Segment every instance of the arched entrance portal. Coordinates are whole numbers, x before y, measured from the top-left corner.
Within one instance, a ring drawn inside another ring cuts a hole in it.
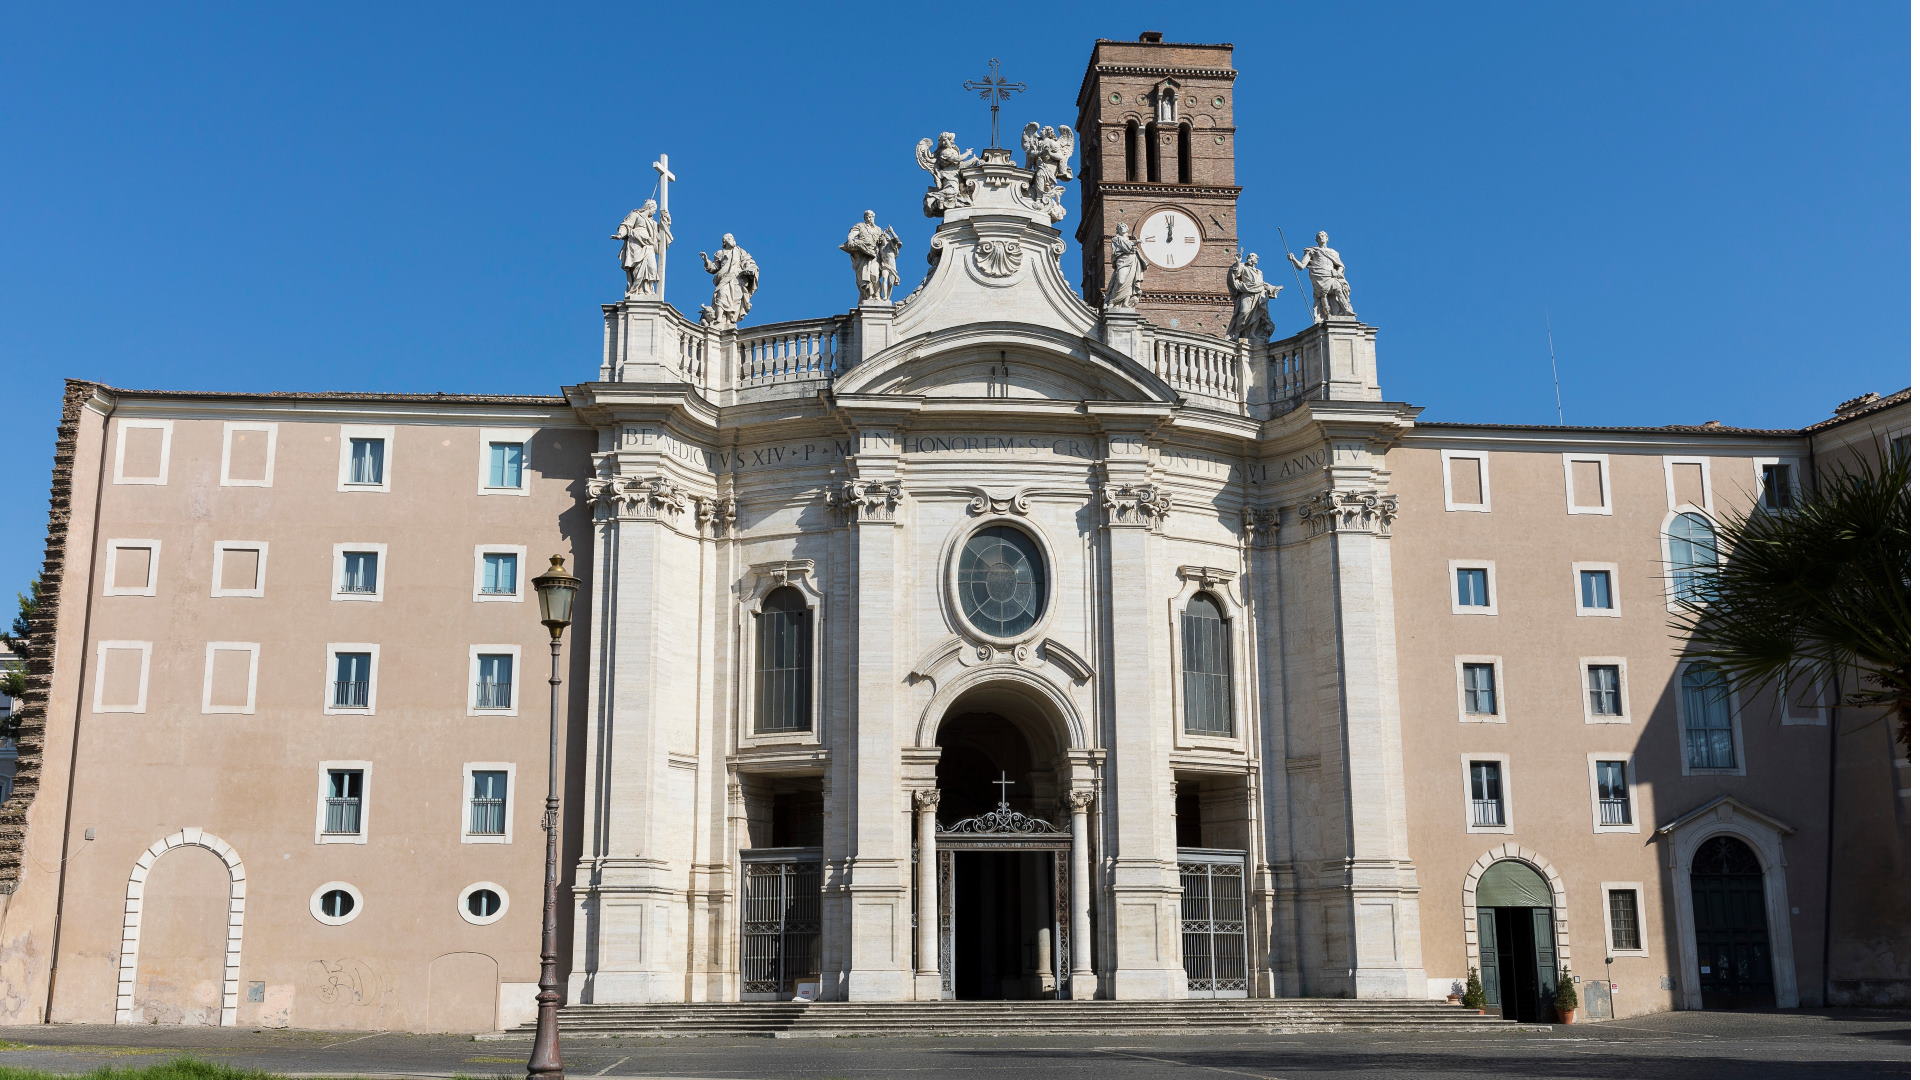
[[[939,965],[942,997],[972,1000],[1020,1000],[1071,996],[1073,857],[1084,854],[1083,828],[1080,845],[1061,808],[1068,781],[1061,773],[1065,756],[1055,725],[1016,689],[987,686],[963,696],[944,716],[935,739],[940,753],[935,773],[939,799],[933,838],[939,897]]]
[[[1480,876],[1476,891],[1480,975],[1488,1005],[1499,1009],[1503,1018],[1524,1022],[1544,1021],[1557,981],[1552,889],[1536,869],[1516,859],[1497,861]]]
[[[1763,869],[1752,848],[1734,836],[1720,835],[1705,841],[1696,852],[1691,865],[1692,904],[1702,1007],[1708,1009],[1768,1007],[1775,1003],[1775,987],[1771,968]]]

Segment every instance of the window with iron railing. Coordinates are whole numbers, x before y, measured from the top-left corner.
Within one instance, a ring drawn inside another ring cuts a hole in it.
[[[505,835],[507,816],[507,773],[503,771],[476,771],[472,774],[472,793],[470,799],[469,834],[482,836]]]
[[[340,593],[371,594],[378,591],[378,553],[371,551],[349,551],[342,554]]]
[[[1473,825],[1477,827],[1505,826],[1504,798],[1501,763],[1484,761],[1470,762],[1470,776]]]
[[[515,595],[518,590],[518,553],[498,553],[490,552],[483,555],[482,575],[480,593],[487,595]]]
[[[1684,668],[1681,681],[1681,694],[1687,766],[1694,769],[1735,769],[1737,765],[1730,694],[1732,690],[1724,677],[1707,663],[1695,662]]]
[[[364,773],[360,770],[329,770],[324,804],[323,833],[330,835],[357,835],[361,833]]]
[[[477,680],[475,686],[474,709],[502,710],[511,709],[513,705],[513,656],[509,654],[480,654],[477,658]]]
[[[335,653],[335,676],[332,683],[331,706],[335,708],[368,708],[370,701],[372,654],[359,652]]]
[[[1624,761],[1600,761],[1595,763],[1597,796],[1599,808],[1599,824],[1604,825],[1631,825],[1632,821],[1629,796]]]

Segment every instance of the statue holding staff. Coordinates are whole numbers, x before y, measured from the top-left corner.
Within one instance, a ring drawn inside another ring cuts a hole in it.
[[[1331,316],[1354,317],[1350,294],[1350,287],[1344,272],[1344,265],[1337,251],[1328,246],[1329,234],[1323,230],[1317,233],[1315,246],[1309,247],[1297,259],[1289,252],[1288,257],[1295,267],[1308,272],[1313,286],[1313,316],[1316,324]]]
[[[656,203],[649,198],[641,208],[630,211],[610,237],[621,242],[620,257],[627,276],[626,298],[630,299],[659,296],[662,282],[662,265],[665,248],[672,240],[670,215],[663,214],[655,220]]]

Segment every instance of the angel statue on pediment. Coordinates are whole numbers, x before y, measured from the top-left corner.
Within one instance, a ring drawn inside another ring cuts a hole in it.
[[[1042,198],[1059,184],[1074,179],[1069,163],[1075,147],[1074,129],[1068,125],[1042,127],[1038,122],[1030,122],[1022,132],[1022,146],[1026,156],[1026,168],[1034,172],[1034,198]]]
[[[948,209],[970,205],[970,199],[961,186],[960,171],[979,162],[972,149],[962,150],[957,147],[955,133],[942,131],[937,139],[923,138],[916,146],[916,157],[919,165],[934,177],[935,184],[926,194],[924,208],[927,217],[941,217]]]

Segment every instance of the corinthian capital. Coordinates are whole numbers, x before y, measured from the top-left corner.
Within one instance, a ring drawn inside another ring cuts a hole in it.
[[[913,799],[916,809],[927,812],[931,812],[937,809],[941,794],[937,788],[929,788],[925,789],[916,789],[913,793]]]

